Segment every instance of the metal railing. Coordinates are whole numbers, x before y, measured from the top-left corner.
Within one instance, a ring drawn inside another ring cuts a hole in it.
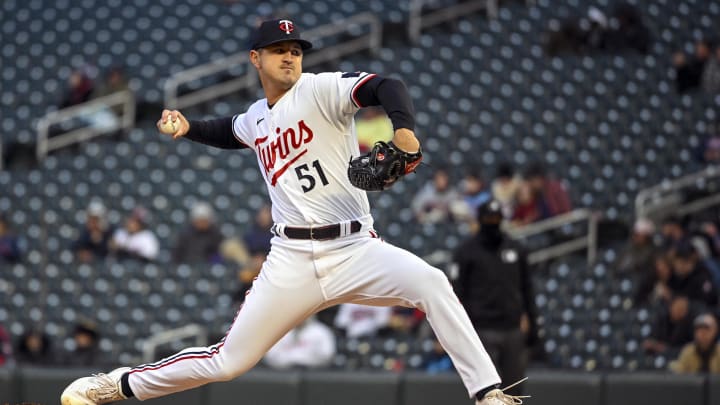
[[[428,0],[412,0],[409,6],[408,27],[407,35],[411,42],[415,43],[418,39],[422,30],[464,16],[477,12],[485,9],[489,18],[496,18],[498,10],[498,0],[482,0],[468,1],[435,10],[429,13],[423,14],[423,10],[429,2]]]
[[[717,192],[707,196],[699,198],[690,202],[684,201],[685,195],[682,190],[694,188],[705,189],[713,180],[720,180],[720,166],[709,166],[704,170],[672,180],[666,180],[654,186],[641,190],[635,198],[635,218],[645,218],[658,219],[669,213],[683,215],[698,211],[720,203],[720,184],[716,188]]]
[[[197,324],[192,324],[182,327],[161,332],[152,336],[145,341],[142,346],[142,362],[147,363],[156,360],[156,351],[158,346],[165,344],[189,338],[195,338],[195,345],[199,347],[203,347],[207,345],[207,330],[203,327]]]
[[[533,265],[574,252],[586,249],[587,264],[591,265],[596,261],[598,246],[598,215],[589,209],[581,208],[524,226],[504,226],[503,230],[513,240],[520,241],[546,233],[555,233],[572,224],[587,222],[586,230],[575,234],[574,238],[530,251],[527,258],[528,264]],[[432,252],[422,258],[433,266],[441,268],[446,267],[452,260],[453,252],[443,249]],[[453,269],[448,270],[451,274]]]
[[[590,210],[585,208],[572,210],[573,211],[530,224],[522,226],[509,226],[504,229],[512,239],[519,240],[524,239],[547,232],[558,231],[565,227],[574,223],[587,222],[587,232],[572,239],[555,244],[538,250],[532,251],[528,254],[528,264],[536,264],[580,250],[587,249],[587,261],[589,265],[595,262],[597,255],[597,230],[598,216]]]
[[[97,136],[113,132],[121,129],[128,130],[134,126],[136,109],[134,94],[128,90],[124,90],[83,103],[49,113],[40,119],[37,124],[38,134],[36,149],[36,154],[38,161],[44,159],[48,153],[54,150],[91,139]],[[74,119],[80,119],[85,126],[51,137],[50,133],[51,127]],[[119,117],[111,113],[109,109],[117,106],[122,106],[122,113]],[[90,122],[88,118],[96,118]]]
[[[167,108],[179,109],[205,102],[246,89],[254,88],[258,82],[257,74],[251,67],[247,51],[203,64],[184,71],[179,72],[167,79],[164,85],[164,100]],[[303,64],[305,68],[309,67],[353,53],[367,49],[373,50],[381,47],[382,33],[382,23],[379,18],[368,12],[360,14],[309,30],[304,32],[303,36],[310,41],[316,41],[322,38],[346,32],[352,33],[360,27],[367,25],[370,29],[367,34],[324,48],[306,55]],[[180,95],[179,90],[180,86],[205,78],[235,69],[244,70],[244,74],[237,77]]]

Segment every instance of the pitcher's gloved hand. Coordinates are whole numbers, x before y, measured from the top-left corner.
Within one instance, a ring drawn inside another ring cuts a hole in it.
[[[350,182],[356,187],[368,191],[380,191],[388,188],[394,184],[400,177],[414,171],[423,158],[421,149],[414,153],[410,153],[403,151],[398,148],[391,142],[387,143],[380,141],[375,144],[371,151],[350,161],[348,171],[348,175]]]

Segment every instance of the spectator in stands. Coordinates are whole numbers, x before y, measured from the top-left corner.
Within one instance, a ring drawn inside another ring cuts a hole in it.
[[[661,247],[667,250],[672,250],[679,244],[686,239],[687,235],[684,222],[682,219],[676,216],[669,216],[662,221],[660,233],[661,243]]]
[[[100,201],[92,201],[88,206],[85,213],[86,217],[86,221],[79,237],[73,244],[73,249],[78,260],[85,263],[91,262],[95,259],[100,259],[104,258],[108,255],[110,243],[114,230],[109,224],[107,220],[106,208]]]
[[[682,52],[677,52],[673,54],[673,64],[675,71],[676,89],[679,94],[682,94],[700,87],[704,69],[707,62],[710,56],[710,44],[705,40],[701,40],[695,43],[695,53],[692,58],[688,59]]]
[[[709,242],[709,246],[714,257],[720,257],[720,231],[717,223],[711,220],[706,220],[701,223],[700,228],[700,232],[706,236],[707,236]]]
[[[271,247],[271,240],[273,236],[270,230],[273,224],[271,208],[269,205],[263,205],[256,213],[253,223],[243,236],[243,240],[242,244],[236,245],[233,249],[244,252],[240,254],[236,252],[235,256],[245,256],[245,261],[237,274],[240,284],[240,288],[235,297],[235,302],[242,302],[247,291],[249,290],[254,279],[258,275]]]
[[[125,77],[123,68],[119,66],[114,66],[109,69],[103,82],[97,86],[91,95],[91,98],[98,98],[106,96],[129,89],[128,83]],[[124,108],[120,103],[109,108],[99,109],[90,115],[85,117],[91,126],[100,129],[105,129],[118,125],[123,113]]]
[[[684,346],[677,360],[670,364],[670,369],[678,373],[707,373],[720,374],[720,344],[718,341],[718,320],[712,313],[705,313],[698,316],[694,322],[694,337],[693,342]]]
[[[311,316],[298,326],[290,331],[283,337],[265,354],[264,361],[271,367],[277,369],[300,368],[320,368],[330,364],[336,352],[336,345],[335,336],[331,328]]]
[[[703,221],[700,226],[700,234],[704,236],[706,239],[709,251],[709,255],[705,258],[704,262],[710,271],[714,283],[717,290],[720,291],[720,232],[718,231],[718,227],[716,223],[712,221]]]
[[[149,214],[143,207],[136,207],[126,219],[124,227],[116,230],[110,243],[110,251],[120,258],[127,258],[138,259],[144,261],[152,261],[156,260],[159,253],[159,242],[155,234],[147,227],[149,219]]]
[[[256,212],[254,221],[249,230],[244,233],[243,240],[248,250],[251,255],[260,255],[265,256],[270,251],[271,245],[271,240],[273,236],[270,230],[273,224],[271,208],[269,205],[264,205]]]
[[[720,263],[718,260],[719,256],[717,254],[715,237],[705,231],[707,230],[711,231],[714,226],[713,222],[701,222],[692,225],[690,229],[688,240],[691,245],[695,248],[698,259],[698,265],[706,269],[714,286],[716,291],[720,291]]]
[[[107,96],[121,91],[130,90],[127,78],[126,79],[125,71],[122,66],[117,65],[111,67],[107,72],[104,81],[92,92],[92,98],[97,98]],[[117,106],[112,109],[118,117],[122,112],[122,106]]]
[[[543,164],[537,162],[529,165],[526,169],[523,177],[535,194],[539,195],[541,199],[541,204],[540,209],[543,214],[543,218],[559,215],[571,211],[572,207],[566,184],[562,181],[550,175]]]
[[[517,190],[515,206],[511,219],[513,225],[518,226],[523,226],[540,220],[548,217],[548,212],[543,202],[541,193],[533,188],[529,182],[523,181]]]
[[[42,366],[53,365],[56,361],[51,342],[49,336],[44,332],[37,330],[32,330],[22,335],[17,347],[16,354],[17,362],[21,364]]]
[[[23,240],[13,232],[11,230],[8,222],[3,215],[0,215],[0,264],[5,263],[15,263],[21,261],[23,254]]]
[[[212,206],[205,202],[198,202],[191,208],[190,215],[190,224],[181,231],[172,250],[172,258],[175,263],[216,263],[221,262],[220,249],[223,239],[222,235],[215,222],[215,215]]]
[[[87,321],[81,321],[75,325],[75,328],[73,333],[74,349],[65,354],[63,364],[69,366],[95,366],[101,364],[101,359],[99,347],[99,334],[94,323]]]
[[[675,81],[675,89],[678,94],[683,94],[697,87],[697,79],[694,74],[692,65],[688,61],[686,56],[683,52],[679,51],[672,54],[672,63],[674,71]]]
[[[585,48],[591,51],[596,50],[604,50],[608,47],[606,43],[608,34],[608,21],[606,15],[596,7],[590,7],[588,11],[588,15],[589,29],[584,33],[583,42]]]
[[[370,150],[377,141],[389,142],[392,138],[393,134],[393,129],[392,124],[381,107],[370,107],[362,109],[357,113],[355,127],[360,149],[360,153],[365,153]]]
[[[700,152],[701,156],[701,160],[705,163],[710,164],[720,164],[720,134],[711,136],[703,142],[702,147]]]
[[[646,269],[641,271],[637,289],[635,296],[635,301],[637,305],[650,304],[657,304],[668,305],[672,296],[672,290],[670,289],[669,282],[672,275],[672,262],[668,253],[655,253],[651,272]]]
[[[440,167],[434,172],[432,181],[425,184],[416,195],[412,202],[411,207],[417,219],[421,223],[438,223],[455,220],[455,214],[461,211],[463,202],[460,193],[450,184],[450,175],[447,169]]]
[[[580,53],[583,47],[584,39],[585,35],[581,29],[578,20],[573,18],[570,18],[562,22],[555,20],[550,20],[550,26],[543,39],[545,53],[549,56],[559,56],[565,54],[575,54]]]
[[[0,324],[0,367],[1,367],[13,364],[14,362],[11,338],[9,334],[2,324]]]
[[[391,318],[393,311],[392,307],[384,307],[370,306],[348,303],[340,305],[334,321],[334,326],[344,331],[346,336],[351,338],[364,337],[371,337],[376,335],[381,331],[389,327]]]
[[[675,248],[672,261],[673,269],[673,273],[670,279],[669,284],[673,294],[679,294],[687,297],[710,308],[715,308],[718,303],[718,296],[717,291],[713,284],[709,270],[704,266],[700,260],[695,247],[688,241],[684,241]]]
[[[486,186],[485,182],[482,176],[481,171],[478,167],[470,167],[466,173],[461,185],[463,195],[466,206],[464,210],[463,217],[469,220],[474,220],[478,207],[492,199],[492,193]]]
[[[425,313],[415,308],[398,307],[394,307],[389,322],[389,328],[388,332],[397,336],[412,336],[422,338],[433,333],[426,321]]]
[[[546,35],[545,50],[549,56],[556,56],[566,53],[578,53],[590,51],[606,50],[613,52],[620,52],[628,49],[643,53],[648,53],[650,42],[650,32],[643,22],[640,14],[636,8],[629,4],[623,3],[615,7],[609,21],[604,12],[595,7],[589,7],[587,18],[569,18],[561,24],[551,20],[550,32]]]
[[[523,377],[528,359],[527,345],[535,342],[535,326],[536,312],[526,254],[523,248],[505,236],[501,229],[503,218],[500,202],[492,200],[479,207],[477,215],[479,230],[473,237],[463,242],[453,255],[453,263],[449,271],[457,295],[464,306],[487,351],[498,369],[502,381],[517,381]],[[518,395],[521,388],[512,388],[511,395]]]
[[[515,175],[515,170],[510,163],[505,162],[498,165],[494,179],[491,186],[492,197],[501,204],[503,213],[505,218],[512,218],[514,212],[518,192],[522,181],[520,177]]]
[[[716,45],[712,52],[712,56],[708,58],[708,60],[702,74],[701,81],[701,85],[704,92],[711,95],[715,95],[720,94],[720,45]]]
[[[615,6],[612,14],[612,18],[616,23],[616,28],[612,29],[608,41],[607,46],[609,50],[621,51],[627,49],[633,50],[644,54],[648,52],[651,40],[649,30],[645,25],[638,9],[634,6],[627,3],[621,3]]]
[[[652,268],[654,259],[656,255],[656,247],[653,241],[653,236],[655,229],[654,223],[650,220],[646,218],[638,218],[634,223],[631,235],[618,260],[616,267],[619,273],[638,275],[642,275],[642,272],[647,271]]]
[[[646,352],[657,354],[666,352],[670,348],[679,348],[692,340],[693,336],[692,322],[697,309],[686,296],[676,294],[672,298],[668,306],[660,306],[660,311],[657,313],[653,323],[651,336],[642,343],[642,347]]]
[[[454,366],[449,356],[437,339],[434,339],[432,349],[426,357],[424,361],[424,369],[430,374],[435,374],[447,372],[454,370]]]
[[[93,91],[94,85],[92,80],[88,73],[83,69],[79,69],[72,72],[68,80],[68,87],[59,106],[61,109],[83,103],[89,100]]]

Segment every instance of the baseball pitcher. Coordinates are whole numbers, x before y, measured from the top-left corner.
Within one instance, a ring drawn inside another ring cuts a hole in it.
[[[231,380],[252,368],[281,337],[312,314],[339,303],[414,307],[424,311],[435,333],[453,361],[471,397],[482,405],[516,404],[523,401],[498,389],[500,378],[444,273],[411,253],[383,241],[374,229],[366,191],[386,190],[401,177],[414,170],[423,156],[414,132],[414,110],[403,82],[363,72],[309,74],[302,72],[303,52],[311,47],[290,19],[266,21],[258,28],[249,58],[259,75],[265,98],[257,101],[243,114],[210,120],[188,120],[178,111],[164,110],[158,124],[159,131],[223,149],[247,149],[254,154],[272,200],[272,249],[226,336],[213,346],[189,348],[156,362],[77,379],[62,394],[62,405],[100,404],[135,397],[143,401],[217,381]],[[362,107],[381,105],[394,125],[394,138],[388,143],[378,142],[370,152],[361,156],[354,128],[354,114]]]

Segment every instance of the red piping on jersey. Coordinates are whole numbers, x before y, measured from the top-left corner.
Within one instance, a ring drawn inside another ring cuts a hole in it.
[[[360,108],[364,107],[359,101],[356,96],[356,94],[357,90],[361,87],[368,81],[377,75],[375,74],[368,74],[368,75],[359,81],[354,87],[351,93],[351,98],[355,105]]]
[[[242,303],[236,314],[230,327],[221,341],[217,344],[209,347],[210,350],[207,350],[203,352],[192,352],[180,355],[171,359],[150,364],[143,365],[132,369],[128,374],[139,372],[157,370],[175,363],[182,360],[210,358],[219,353],[220,348],[224,346],[225,340],[229,334],[238,318],[243,307]],[[250,294],[253,288],[251,288],[246,292],[246,296]]]
[[[150,371],[157,370],[164,367],[171,365],[182,360],[195,359],[199,359],[210,358],[219,353],[220,348],[224,345],[224,341],[223,341],[211,350],[203,354],[192,353],[188,356],[181,356],[176,358],[171,361],[153,366],[148,366],[141,368],[132,370],[127,373],[132,374],[138,372]]]
[[[271,186],[275,186],[278,178],[286,171],[288,167],[294,163],[301,157],[306,153],[308,152],[308,149],[305,149],[292,159],[286,163],[281,167],[277,170],[275,172],[272,177],[271,182]]]

